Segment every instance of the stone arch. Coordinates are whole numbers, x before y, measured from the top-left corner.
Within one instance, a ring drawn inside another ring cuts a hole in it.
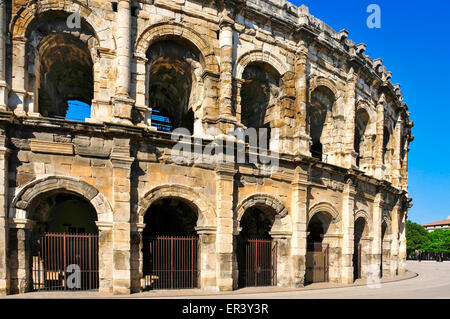
[[[354,213],[354,219],[355,221],[360,218],[362,218],[364,219],[366,223],[370,230],[371,220],[370,214],[369,214],[364,210],[359,210]]]
[[[334,100],[336,101],[340,96],[339,92],[336,85],[334,81],[331,80],[324,77],[318,76],[319,77],[315,77],[310,81],[309,86],[309,88],[310,96],[317,88],[322,86],[328,88],[334,95]]]
[[[204,69],[215,73],[219,72],[219,65],[212,48],[199,34],[190,28],[180,24],[165,21],[150,26],[143,31],[137,38],[135,46],[135,56],[141,58],[145,59],[147,51],[151,44],[152,44],[159,39],[170,36],[171,37],[178,37],[186,40],[196,47],[196,48],[202,55],[204,65]]]
[[[276,56],[266,51],[258,50],[254,50],[245,53],[237,60],[234,67],[233,74],[235,78],[241,79],[243,75],[245,69],[250,63],[255,62],[266,63],[273,67],[277,71],[281,77],[289,70],[287,66],[280,60]]]
[[[114,51],[116,46],[114,37],[108,24],[91,9],[86,5],[76,0],[71,1],[67,0],[63,0],[55,2],[50,0],[41,0],[38,5],[31,2],[20,9],[11,22],[9,28],[13,38],[24,38],[30,24],[38,15],[48,11],[53,11],[57,10],[64,11],[68,13],[79,13],[95,32],[100,47]]]
[[[388,240],[392,232],[392,223],[390,214],[386,211],[383,211],[381,222],[381,228],[384,222],[386,225],[386,231],[385,235]]]
[[[195,209],[198,209],[198,216],[197,227],[206,228],[216,228],[216,214],[214,209],[208,202],[207,197],[188,187],[181,185],[176,185],[170,184],[168,185],[162,185],[154,188],[146,193],[138,205],[138,213],[139,223],[143,223],[145,214],[153,203],[160,199],[167,198],[176,198],[181,200],[188,205]]]
[[[275,213],[275,219],[272,226],[271,230],[271,234],[276,234],[280,233],[291,234],[292,232],[292,228],[290,216],[284,204],[274,196],[267,194],[254,194],[246,198],[237,206],[236,211],[236,218],[239,224],[240,220],[241,222],[242,217],[247,209],[252,207],[256,207],[264,209],[272,209]]]
[[[313,205],[310,209],[308,213],[308,221],[316,214],[320,212],[322,212],[328,214],[331,219],[332,223],[339,223],[341,219],[339,213],[330,202],[320,202],[318,203]]]
[[[18,219],[29,219],[28,213],[29,215],[28,209],[35,198],[41,194],[59,190],[73,193],[82,197],[91,203],[97,213],[97,221],[101,223],[113,223],[113,215],[111,207],[106,197],[93,186],[76,178],[67,176],[48,176],[30,182],[18,191],[11,204],[9,214],[9,218]]]

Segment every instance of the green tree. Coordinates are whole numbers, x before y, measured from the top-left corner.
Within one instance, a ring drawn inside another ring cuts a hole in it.
[[[450,230],[446,230],[438,229],[430,233],[429,234],[429,240],[424,248],[425,251],[436,253],[450,253]]]
[[[430,239],[430,233],[422,226],[416,223],[407,220],[406,227],[407,244],[407,248],[408,254],[416,250],[424,251],[428,248]]]

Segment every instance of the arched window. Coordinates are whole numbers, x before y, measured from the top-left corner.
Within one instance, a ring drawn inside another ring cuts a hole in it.
[[[200,53],[191,45],[180,39],[172,39],[166,38],[151,45],[147,52],[149,76],[148,99],[149,107],[152,108],[152,126],[162,131],[171,131],[180,127],[187,128],[191,133],[193,131],[195,116],[195,109],[200,105],[202,90],[200,83],[201,79],[199,75],[199,70],[201,70],[200,57]]]
[[[324,152],[323,146],[326,141],[326,136],[325,131],[327,120],[331,114],[332,109],[335,99],[333,92],[328,88],[324,86],[319,86],[311,93],[311,102],[308,110],[309,126],[312,145],[310,149],[312,156],[322,160],[322,156]]]
[[[368,126],[369,120],[370,120],[369,115],[365,109],[361,108],[356,113],[355,133],[354,140],[354,149],[358,154],[356,163],[359,168],[360,163],[360,159],[363,158],[367,150],[367,147],[365,137],[366,130]]]
[[[385,125],[383,132],[383,148],[382,153],[383,151],[383,164],[385,164],[389,163],[390,157],[389,150],[391,142],[391,134],[388,128]]]
[[[79,29],[70,29],[67,25],[68,12],[54,11],[40,14],[30,25],[27,32],[28,42],[27,46],[28,56],[27,64],[28,74],[28,84],[29,90],[34,92],[35,111],[46,117],[66,119],[68,108],[73,104],[72,108],[82,110],[80,105],[85,105],[83,114],[72,117],[74,113],[70,113],[68,119],[84,121],[94,97],[93,61],[91,55],[92,48],[96,46],[97,40],[91,27],[83,19]]]
[[[256,129],[259,136],[265,140],[266,145],[270,145],[270,138],[271,122],[273,115],[274,107],[279,94],[279,88],[280,76],[276,70],[271,66],[265,63],[253,62],[246,67],[243,73],[243,83],[240,91],[241,103],[241,122],[248,128],[252,128]],[[265,132],[260,130],[265,128]],[[261,140],[258,144],[261,145]]]

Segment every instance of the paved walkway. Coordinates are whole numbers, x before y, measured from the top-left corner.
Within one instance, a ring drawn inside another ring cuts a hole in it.
[[[4,298],[134,298],[150,298],[155,299],[159,298],[192,299],[200,298],[205,299],[257,299],[261,298],[268,299],[330,299],[334,298],[347,299],[375,299],[382,298],[386,299],[443,298],[450,298],[450,262],[422,261],[424,262],[408,261],[407,266],[408,271],[402,278],[383,280],[378,287],[371,286],[360,280],[352,285],[342,285],[326,283],[312,284],[300,289],[294,289],[274,287],[245,288],[230,292],[224,292],[204,291],[197,289],[172,291],[168,290],[151,291],[125,296],[117,296],[95,292],[37,292],[8,296]]]

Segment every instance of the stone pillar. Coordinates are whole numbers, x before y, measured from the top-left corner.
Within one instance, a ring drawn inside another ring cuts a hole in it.
[[[400,216],[399,212],[400,208],[398,203],[394,207],[392,213],[391,236],[390,259],[390,272],[391,276],[396,276],[398,273],[398,268],[399,246],[399,220]]]
[[[294,276],[293,281],[293,286],[296,288],[303,287],[305,278],[306,270],[307,235],[306,233],[307,229],[308,203],[308,177],[309,173],[307,169],[300,166],[296,168],[295,178],[292,184],[292,202],[291,206],[293,229],[291,245],[292,267],[292,272]]]
[[[235,113],[236,119],[240,124],[242,120],[241,119],[242,108],[241,103],[241,91],[244,80],[240,79],[234,79],[233,86],[234,86],[235,106]]]
[[[400,160],[401,156],[401,143],[403,127],[403,123],[401,117],[397,121],[394,132],[393,137],[392,135],[393,141],[393,146],[392,169],[391,173],[392,177],[392,185],[397,188],[400,188],[401,178],[401,164]]]
[[[199,236],[200,256],[200,263],[199,267],[200,272],[199,285],[202,290],[217,290],[216,277],[216,271],[217,267],[216,260],[216,227],[197,227],[196,229]]]
[[[9,250],[10,284],[10,293],[22,293],[30,291],[32,287],[31,274],[31,267],[30,244],[31,230],[33,223],[31,220],[17,218],[10,221],[10,245]],[[25,215],[24,211],[21,215]]]
[[[140,292],[144,287],[144,281],[145,279],[143,273],[143,232],[146,224],[134,224],[131,229],[131,253],[130,257],[131,279],[131,292]]]
[[[398,268],[398,275],[401,276],[405,274],[406,270],[406,259],[407,255],[406,236],[406,218],[407,216],[406,211],[400,213],[399,221],[400,225],[400,230],[401,230],[399,234],[400,239],[399,242],[398,261],[399,259]]]
[[[277,272],[277,286],[282,287],[291,287],[293,284],[293,280],[296,281],[291,271],[292,267],[291,262],[292,262],[290,248],[290,243],[292,238],[291,233],[283,232],[270,232],[273,241],[277,246],[277,264],[275,265]]]
[[[233,118],[232,107],[232,81],[233,59],[233,30],[234,22],[230,8],[226,8],[222,10],[219,24],[220,30],[220,90],[219,94],[220,112],[220,118]]]
[[[119,0],[118,3],[117,24],[118,28],[117,45],[117,67],[116,90],[116,94],[113,100],[113,122],[124,124],[131,124],[131,112],[134,101],[130,99],[131,67],[131,21],[130,0]]]
[[[236,170],[233,164],[222,164],[216,168],[216,204],[217,224],[216,247],[216,284],[219,291],[229,291],[233,289],[233,244],[234,238],[233,234],[234,226],[233,196],[234,192],[234,177]]]
[[[382,251],[381,248],[382,243],[381,240],[381,229],[382,219],[383,199],[382,190],[378,188],[373,205],[373,210],[372,217],[373,215],[372,236],[373,239],[372,244],[372,251],[371,266],[369,272],[369,278],[372,282],[380,278],[381,256]]]
[[[131,166],[134,159],[130,157],[130,140],[126,138],[114,138],[114,144],[111,157],[111,162],[113,170],[113,195],[114,209],[113,238],[113,292],[116,294],[128,294],[131,290],[131,282],[130,251],[131,247],[130,234],[131,230],[130,225],[130,212],[131,208],[130,201],[130,180]]]
[[[356,122],[355,124],[356,100],[356,92],[357,76],[352,68],[351,68],[347,78],[346,92],[345,103],[345,120],[344,143],[344,156],[342,166],[348,168],[357,167],[356,162],[357,158],[357,154],[354,148],[354,142],[355,130]]]
[[[8,254],[9,244],[8,239],[9,235],[8,220],[8,207],[7,203],[8,199],[8,162],[9,150],[6,146],[6,138],[4,129],[0,126],[0,295],[6,295],[9,291],[9,279]]]
[[[298,153],[307,156],[311,156],[310,147],[311,143],[311,139],[309,135],[309,130],[307,127],[307,112],[308,90],[308,76],[307,72],[308,54],[308,45],[306,41],[302,40],[298,43],[298,48],[295,57],[295,86],[296,94],[295,105],[297,122],[296,125],[298,127],[297,132],[294,137],[296,141],[295,146]]]
[[[99,255],[98,253],[99,261],[99,293],[113,293],[113,238],[112,234],[113,224],[104,222],[95,222],[98,228],[99,236]]]
[[[147,63],[148,59],[144,57],[138,56],[135,60],[136,71],[135,72],[136,100],[135,107],[139,114],[140,114],[140,118],[137,124],[137,126],[148,128],[152,128],[151,125],[151,116],[152,110],[148,103],[148,83],[147,85],[148,77],[148,70],[149,68]]]
[[[8,110],[8,86],[6,80],[6,24],[7,26],[6,17],[6,0],[0,0],[0,110]]]
[[[17,103],[13,111],[18,116],[26,116],[26,101],[27,97],[26,86],[27,72],[25,68],[26,64],[25,58],[26,48],[26,38],[16,38],[12,40],[12,68],[14,71],[12,77],[12,91],[16,94],[17,98]]]
[[[377,107],[376,130],[376,136],[374,148],[373,152],[375,155],[374,164],[375,172],[374,177],[378,179],[383,179],[384,174],[383,169],[383,149],[384,127],[384,107],[386,102],[384,94],[382,94],[378,102]]]
[[[343,242],[342,250],[341,265],[341,282],[346,284],[350,284],[354,282],[353,273],[354,275],[353,268],[356,265],[353,265],[354,241],[354,217],[355,203],[354,196],[356,195],[355,186],[353,180],[349,178],[344,188],[343,194],[342,209]]]

